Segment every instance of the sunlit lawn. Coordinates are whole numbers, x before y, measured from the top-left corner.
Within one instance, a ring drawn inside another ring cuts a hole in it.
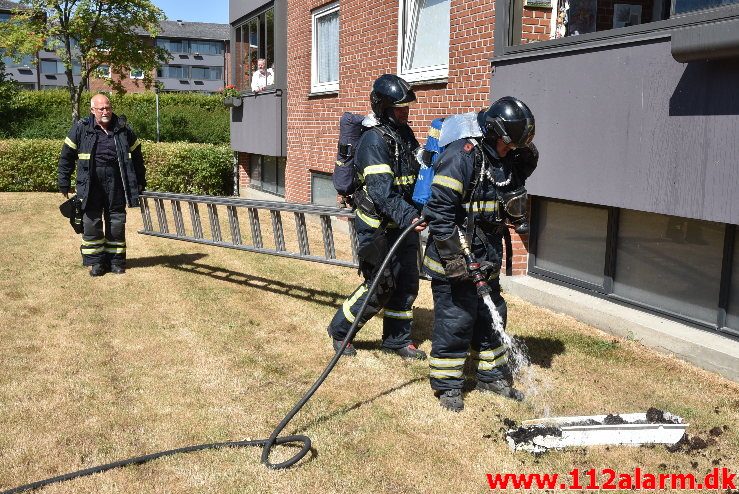
[[[355,270],[138,235],[141,219],[137,209],[128,211],[129,271],[124,275],[92,279],[79,262],[79,238],[58,214],[59,194],[0,194],[0,490],[108,462],[190,444],[266,437],[320,373],[333,354],[325,329],[333,313],[359,281]],[[308,434],[315,451],[293,469],[272,472],[260,464],[260,449],[233,449],[185,454],[46,487],[48,493],[321,492],[453,493],[489,491],[485,473],[560,473],[589,468],[704,474],[716,466],[737,470],[739,454],[739,385],[588,326],[509,296],[509,331],[527,342],[533,362],[534,385],[523,404],[475,392],[467,394],[463,414],[442,411],[428,386],[426,363],[402,361],[379,351],[380,324],[374,320],[357,336],[358,358],[343,360],[285,432]],[[510,450],[503,437],[503,419],[518,421],[544,416],[642,412],[653,406],[680,415],[690,422],[688,434],[710,440],[707,449],[670,453],[663,447],[596,447],[548,453],[539,457]],[[417,335],[427,353],[433,316],[429,283],[423,282],[415,310]],[[277,451],[277,460],[292,453]],[[719,426],[721,435],[708,434]]]

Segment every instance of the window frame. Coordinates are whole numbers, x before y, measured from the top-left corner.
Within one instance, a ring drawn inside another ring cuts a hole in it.
[[[718,7],[677,14],[672,13],[675,0],[671,0],[670,18],[658,21],[642,23],[638,25],[605,30],[573,36],[546,40],[533,43],[512,45],[513,41],[517,35],[515,29],[521,25],[522,12],[517,11],[512,16],[513,5],[520,4],[520,0],[495,0],[496,23],[494,37],[494,52],[491,62],[494,66],[498,62],[580,51],[671,37],[676,30],[691,27],[697,27],[728,20],[739,20],[739,4],[735,3]],[[552,5],[553,11],[556,10],[556,5]]]
[[[406,45],[407,41],[405,30],[405,26],[407,21],[407,14],[409,11],[409,5],[416,5],[420,0],[400,0],[398,14],[398,28],[397,73],[407,81],[412,82],[429,81],[447,79],[449,74],[449,48],[447,51],[447,60],[446,64],[439,64],[406,71],[403,68],[403,62],[405,58]],[[451,36],[451,19],[450,22],[450,34],[448,43],[450,46]],[[451,10],[451,0],[444,0],[449,2]]]
[[[665,307],[657,307],[636,299],[625,297],[615,292],[614,283],[616,276],[621,209],[613,206],[605,206],[542,196],[532,196],[531,229],[529,241],[528,275],[543,279],[606,299],[633,306],[651,313],[669,317],[701,327],[732,335],[739,336],[739,328],[728,327],[727,314],[730,307],[730,286],[738,280],[732,280],[733,273],[739,273],[734,264],[739,262],[739,250],[735,235],[739,235],[739,225],[724,224],[724,240],[718,297],[716,304],[715,321],[696,319],[688,315],[677,313]],[[585,206],[589,208],[604,209],[608,210],[606,245],[603,283],[599,285],[580,280],[561,273],[537,267],[536,263],[540,226],[539,212],[542,201]],[[737,308],[731,307],[731,313],[735,315]]]
[[[143,69],[135,68],[131,68],[129,71],[129,77],[133,80],[143,80],[145,76],[145,72]],[[139,72],[142,74],[138,75],[134,75],[134,72]]]
[[[319,82],[318,61],[318,37],[319,33],[317,27],[319,19],[326,16],[335,14],[339,15],[339,2],[337,1],[314,10],[311,15],[311,93],[318,93],[335,92],[339,90],[339,82],[340,74],[337,73],[337,80],[321,83]],[[340,53],[340,45],[336,48],[339,50],[338,57]],[[340,32],[340,21],[339,19],[339,34]],[[340,35],[338,41],[340,42]]]
[[[231,51],[231,82],[243,93],[252,93],[251,84],[253,75],[251,64],[253,47],[256,47],[256,54],[255,63],[258,58],[265,58],[270,65],[274,66],[274,47],[275,43],[274,26],[274,4],[270,3],[263,8],[242,19],[231,27],[231,37],[234,41]],[[250,36],[250,27],[254,22],[256,26],[256,35],[257,45],[251,45],[251,38],[245,40],[244,31],[245,27],[247,36]],[[246,44],[247,50],[243,49]],[[264,32],[261,31],[264,26]]]

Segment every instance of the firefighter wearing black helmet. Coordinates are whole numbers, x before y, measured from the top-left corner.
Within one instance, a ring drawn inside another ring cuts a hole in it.
[[[429,225],[429,239],[423,261],[423,269],[432,279],[435,315],[430,362],[430,382],[443,408],[460,412],[463,408],[464,365],[470,357],[476,371],[477,390],[496,393],[517,400],[523,399],[522,393],[513,388],[512,375],[508,362],[508,349],[493,328],[493,318],[469,278],[468,268],[462,253],[462,234],[476,259],[483,266],[491,292],[491,298],[505,326],[507,306],[500,292],[499,275],[502,263],[503,238],[510,222],[525,230],[525,182],[537,165],[538,153],[532,142],[535,129],[533,114],[524,103],[514,97],[503,97],[478,114],[457,115],[445,120],[439,143],[446,148],[437,160],[431,198],[424,207],[424,213]]]
[[[419,167],[414,154],[419,145],[408,124],[409,104],[416,100],[415,94],[406,81],[396,75],[385,74],[374,81],[370,98],[372,113],[362,124],[371,128],[364,132],[358,143],[354,162],[363,182],[362,187],[354,194],[360,270],[365,280],[340,307],[327,329],[333,340],[334,351],[338,351],[365,300],[369,297],[367,308],[361,318],[360,327],[384,307],[382,348],[408,359],[426,359],[425,353],[419,350],[411,339],[412,305],[418,293],[419,275],[417,263],[419,245],[418,232],[407,236],[384,271],[380,273],[378,269],[391,245],[396,241],[401,232],[419,218],[420,213],[411,198]],[[380,277],[376,293],[368,294],[368,289],[375,277]],[[350,344],[344,349],[344,355],[356,356],[356,349]],[[416,226],[416,232],[422,231],[426,224]]]

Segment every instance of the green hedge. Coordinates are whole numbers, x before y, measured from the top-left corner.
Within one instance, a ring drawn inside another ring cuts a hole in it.
[[[204,195],[231,195],[233,189],[232,160],[232,152],[228,146],[218,145],[183,143],[158,143],[143,141],[142,150],[147,171],[147,190]],[[63,139],[11,139],[0,141],[0,192],[57,191],[57,167]]]
[[[216,144],[229,144],[229,110],[224,106],[222,96],[191,93],[163,93],[159,95],[160,121],[160,142],[190,142]],[[13,118],[0,123],[0,138],[53,139],[65,136],[71,124],[71,109],[68,92],[64,90],[44,90],[40,91],[21,91],[14,96],[11,104]],[[151,92],[110,96],[115,113],[125,115],[133,129],[140,138],[156,141],[156,115],[155,94]],[[82,113],[86,116],[91,94],[85,92],[82,101]]]

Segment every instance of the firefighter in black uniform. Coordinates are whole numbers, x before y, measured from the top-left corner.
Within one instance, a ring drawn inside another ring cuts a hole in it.
[[[419,167],[414,154],[419,144],[407,123],[409,106],[416,98],[408,83],[396,75],[384,74],[374,81],[370,99],[373,113],[362,124],[369,129],[364,132],[357,145],[354,163],[364,184],[353,196],[356,207],[355,227],[357,232],[360,269],[365,280],[342,305],[327,328],[333,340],[334,351],[338,351],[368,294],[370,299],[360,322],[360,328],[384,307],[382,348],[409,359],[425,359],[426,355],[411,341],[412,306],[419,290],[418,252],[419,246],[418,233],[407,236],[384,272],[378,274],[377,269],[384,259],[390,246],[396,241],[402,231],[421,216],[411,198]],[[370,295],[367,290],[376,276],[381,277],[376,292]],[[350,344],[344,349],[344,355],[356,356],[356,349]],[[423,231],[425,224],[415,227],[416,232]]]
[[[65,197],[69,196],[71,175],[76,163],[77,167],[76,182],[76,193],[82,204],[83,216],[83,233],[81,249],[83,265],[90,266],[90,276],[100,276],[108,272],[124,274],[126,266],[126,245],[125,236],[126,206],[134,207],[139,205],[139,194],[145,187],[145,171],[140,142],[123,117],[118,117],[113,113],[109,99],[104,94],[96,94],[91,101],[91,115],[77,122],[70,131],[63,144],[58,169],[58,188]]]
[[[484,111],[454,117],[469,120],[458,129],[477,128],[476,132],[461,131],[454,136],[455,119],[446,119],[439,143],[445,147],[436,164],[431,197],[423,210],[429,226],[429,239],[423,261],[424,272],[431,276],[435,315],[430,362],[430,384],[443,407],[455,411],[463,410],[464,365],[468,356],[472,358],[476,374],[478,390],[497,393],[517,400],[523,399],[523,395],[513,388],[512,375],[508,362],[508,350],[497,333],[492,330],[493,318],[470,279],[469,266],[463,255],[462,233],[476,260],[481,263],[491,291],[490,295],[505,328],[507,311],[506,304],[500,293],[499,274],[502,263],[503,246],[502,242],[508,222],[517,224],[520,234],[525,230],[525,180],[535,170],[539,154],[531,141],[535,131],[533,114],[524,103],[514,97],[503,97]]]

